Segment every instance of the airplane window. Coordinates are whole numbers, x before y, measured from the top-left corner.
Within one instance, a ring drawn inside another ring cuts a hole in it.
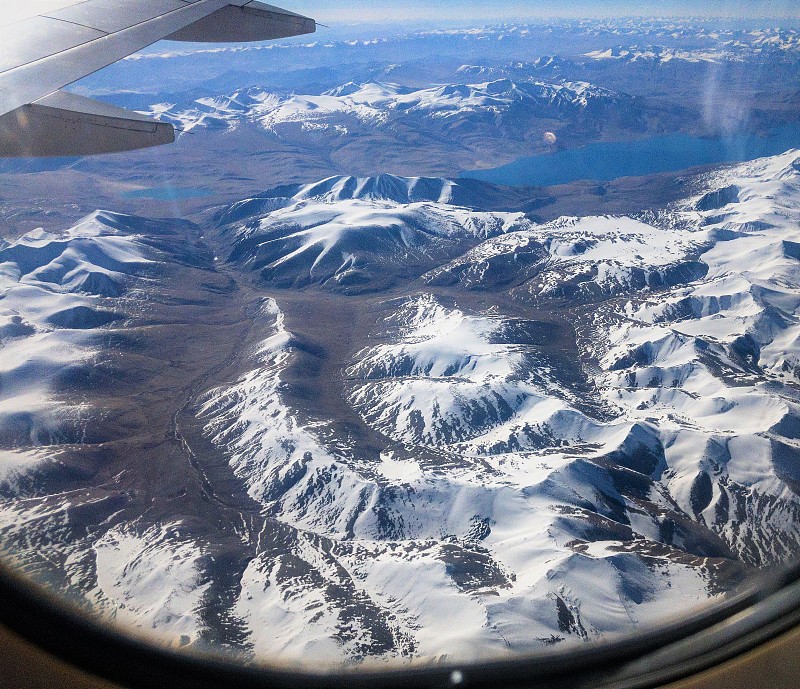
[[[781,633],[798,622],[800,531],[800,13],[794,2],[538,3],[426,0],[398,5],[285,0],[281,9],[253,1],[77,2],[48,0],[0,15],[0,621],[54,652],[88,660],[93,670],[122,682],[146,665],[154,685],[177,674],[203,687],[227,680],[285,686],[342,681],[351,686],[486,686],[561,679],[570,686],[667,681]]]

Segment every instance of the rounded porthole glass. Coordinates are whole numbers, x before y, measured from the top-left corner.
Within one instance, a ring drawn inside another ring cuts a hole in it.
[[[117,651],[244,671],[351,673],[411,682],[430,675],[453,686],[530,667],[584,671],[697,634],[704,653],[739,633],[753,636],[795,609],[794,566],[800,546],[800,20],[795,3],[454,3],[432,0],[385,8],[358,0],[335,4],[286,0],[280,8],[256,2],[54,2],[0,15],[0,382],[0,546],[9,590],[2,620],[13,627],[16,601],[30,635],[40,615],[68,616],[49,596],[85,616],[81,634],[109,634]],[[30,583],[45,590],[37,606]]]

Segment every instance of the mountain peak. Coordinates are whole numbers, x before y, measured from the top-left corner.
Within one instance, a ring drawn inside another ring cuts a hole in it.
[[[326,201],[336,201],[354,199],[385,200],[403,204],[426,201],[440,203],[448,203],[452,201],[455,182],[440,178],[418,177],[405,177],[389,174],[381,174],[371,177],[341,176],[333,176],[312,184],[301,186],[293,196],[296,201],[314,198],[320,198]]]

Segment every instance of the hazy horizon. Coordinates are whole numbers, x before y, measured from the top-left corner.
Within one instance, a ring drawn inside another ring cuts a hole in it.
[[[618,0],[614,2],[601,2],[596,0],[580,3],[572,3],[561,0],[542,0],[536,3],[523,3],[504,0],[465,3],[454,0],[411,0],[402,5],[389,7],[364,0],[354,0],[332,7],[330,3],[319,0],[286,0],[280,4],[286,9],[313,16],[320,22],[343,22],[372,23],[384,21],[424,21],[568,19],[591,18],[650,17],[748,19],[797,20],[800,16],[796,3],[787,0],[753,3],[724,0],[710,0],[703,2],[682,0],[666,6],[662,3],[649,1]],[[443,16],[443,12],[452,12],[451,17]]]

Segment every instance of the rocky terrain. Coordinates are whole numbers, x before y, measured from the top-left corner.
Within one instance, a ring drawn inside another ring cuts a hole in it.
[[[331,177],[314,183],[285,185],[217,209],[199,224],[98,211],[65,230],[37,230],[0,246],[0,423],[2,544],[16,565],[108,619],[150,630],[166,644],[221,648],[244,657],[267,657],[292,663],[421,662],[474,659],[623,635],[718,599],[760,570],[794,558],[800,546],[797,313],[800,284],[800,152],[790,152],[690,178],[684,198],[642,212],[537,219],[520,197],[474,181],[416,177]]]

